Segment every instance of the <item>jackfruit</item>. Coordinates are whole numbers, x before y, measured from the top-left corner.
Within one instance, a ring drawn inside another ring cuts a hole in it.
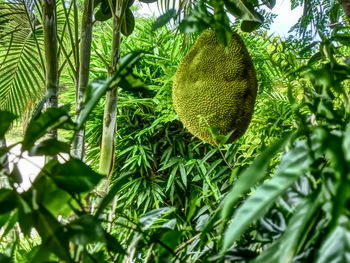
[[[232,39],[229,45],[225,47],[219,44],[214,30],[205,30],[199,37],[194,45],[183,59],[175,74],[173,81],[172,96],[174,108],[180,120],[189,131],[195,136],[211,144],[217,144],[218,142],[212,131],[216,129],[216,135],[223,136],[231,134],[226,142],[231,142],[243,135],[247,128],[252,117],[257,91],[257,82],[255,69],[250,56],[240,36],[236,33],[232,33]]]

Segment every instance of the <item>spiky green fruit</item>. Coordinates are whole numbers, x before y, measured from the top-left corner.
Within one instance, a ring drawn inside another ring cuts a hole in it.
[[[214,30],[206,30],[199,37],[195,44],[183,59],[174,77],[172,98],[175,110],[183,124],[192,134],[206,142],[213,144],[217,143],[216,139],[213,135],[212,128],[217,131],[217,135],[226,135],[232,133],[227,142],[231,142],[243,135],[249,125],[252,115],[257,92],[257,84],[256,73],[250,56],[241,38],[237,33],[233,33],[231,43],[226,47],[219,45]]]

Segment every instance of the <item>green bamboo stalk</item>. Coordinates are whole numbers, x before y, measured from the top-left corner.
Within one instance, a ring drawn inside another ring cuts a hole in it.
[[[116,130],[117,98],[118,96],[117,91],[118,87],[114,86],[107,92],[104,110],[103,125],[102,137],[101,144],[101,150],[99,168],[99,173],[107,175],[107,189],[108,187],[113,168],[115,155],[115,144]],[[109,76],[113,76],[116,72],[119,59],[120,55],[121,35],[121,28],[123,0],[117,1],[115,10],[113,16],[113,25],[112,54],[111,65],[109,71]]]
[[[82,22],[80,44],[80,50],[79,77],[78,86],[76,92],[76,116],[78,116],[84,106],[83,103],[83,99],[87,85],[88,85],[89,79],[90,62],[91,54],[92,31],[93,27],[93,0],[85,0],[84,5],[84,10]],[[73,142],[72,149],[72,155],[77,158],[83,159],[84,155],[84,145],[85,129],[84,127],[77,132]]]
[[[99,173],[107,175],[106,190],[108,189],[113,169],[114,162],[115,156],[114,152],[115,148],[115,140],[117,128],[116,118],[117,114],[117,109],[118,87],[114,86],[108,91],[106,95],[106,99],[103,116],[102,138],[101,141],[101,151],[100,160]],[[117,0],[115,7],[110,0],[109,4],[112,11],[113,19],[113,26],[112,53],[111,64],[108,72],[110,77],[114,75],[117,71],[117,67],[120,55],[121,35],[121,29],[122,21],[124,14],[127,2],[122,0]]]
[[[111,180],[115,157],[115,140],[117,128],[116,120],[117,110],[118,86],[114,85],[106,94],[106,98],[104,110],[103,125],[100,160],[99,167],[99,173],[107,176],[104,187],[104,192],[108,192]],[[109,68],[109,77],[115,76],[120,55],[121,37],[121,25],[127,1],[119,0],[116,1],[116,6],[114,7],[111,0],[108,1],[113,15],[113,24],[112,53],[111,64]],[[110,232],[112,228],[115,214],[115,210],[117,206],[117,199],[115,196],[112,201],[112,206],[107,217],[108,219],[107,232]]]
[[[45,56],[46,80],[46,89],[49,95],[47,107],[58,107],[58,91],[59,87],[58,66],[58,62],[57,53],[58,49],[57,38],[56,12],[56,0],[42,0],[43,14],[42,12],[43,18],[44,44]],[[57,130],[52,130],[47,134],[51,138],[57,138]]]

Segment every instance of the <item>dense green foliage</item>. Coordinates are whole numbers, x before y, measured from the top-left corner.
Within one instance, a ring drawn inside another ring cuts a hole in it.
[[[6,15],[10,9],[0,9],[0,35],[0,81],[0,94],[16,94],[0,98],[0,140],[4,139],[15,119],[22,120],[23,116],[24,99],[28,94],[37,93],[35,109],[27,109],[31,117],[23,136],[17,143],[0,148],[1,175],[0,202],[0,262],[200,262],[347,262],[350,251],[350,217],[348,207],[350,196],[350,65],[349,61],[350,43],[349,27],[340,22],[342,11],[337,1],[306,1],[305,14],[295,28],[303,38],[293,35],[286,40],[268,35],[263,28],[258,29],[264,18],[266,27],[271,16],[259,7],[253,8],[260,1],[187,1],[188,5],[182,6],[185,13],[177,14],[167,0],[158,2],[166,13],[158,19],[131,17],[132,8],[128,6],[129,20],[125,20],[124,35],[131,35],[122,39],[121,54],[117,73],[108,79],[108,61],[112,48],[113,29],[109,20],[110,15],[104,0],[94,10],[100,13],[93,30],[90,75],[92,79],[85,94],[82,110],[73,118],[74,111],[67,105],[75,101],[73,56],[74,45],[70,47],[66,18],[73,19],[64,6],[58,8],[58,28],[62,35],[60,53],[64,57],[60,71],[61,81],[60,102],[65,105],[55,108],[44,109],[38,90],[44,77],[39,68],[30,76],[31,68],[40,64],[41,27],[32,21],[35,27],[27,26],[27,30],[11,31],[23,22],[22,11]],[[195,41],[198,31],[209,27],[214,28],[222,44],[229,43],[232,27],[240,33],[256,67],[259,88],[253,118],[245,135],[231,144],[209,145],[193,137],[183,126],[173,109],[171,97],[172,79],[180,62]],[[104,95],[116,82],[118,86],[116,156],[110,185],[98,174]],[[29,189],[21,189],[22,177],[18,165],[26,150],[30,156],[47,156],[47,161]],[[74,134],[86,125],[86,161],[81,161],[69,155]],[[173,17],[179,22],[179,30],[193,35],[182,34],[174,29],[177,24],[164,27]],[[44,137],[52,128],[59,129],[59,139]],[[10,152],[17,144],[21,144],[21,155]],[[227,10],[238,19],[234,23],[224,14]],[[264,1],[265,5],[272,8],[275,1]],[[134,21],[134,27],[127,27],[126,21]],[[317,8],[324,8],[326,15],[322,16]],[[17,66],[19,74],[13,74],[12,68]],[[316,41],[307,38],[317,33]],[[304,1],[291,1],[295,6]],[[35,57],[29,65],[27,57]],[[337,24],[327,28],[328,23]]]

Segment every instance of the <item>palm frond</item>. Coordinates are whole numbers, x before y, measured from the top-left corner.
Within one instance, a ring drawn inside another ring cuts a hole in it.
[[[12,2],[0,0],[1,7],[0,12],[0,83],[0,109],[8,110],[20,116],[25,108],[33,103],[43,91],[44,75],[44,69],[41,51],[41,47],[43,42],[43,36],[42,29],[36,18],[33,1],[16,0]]]

